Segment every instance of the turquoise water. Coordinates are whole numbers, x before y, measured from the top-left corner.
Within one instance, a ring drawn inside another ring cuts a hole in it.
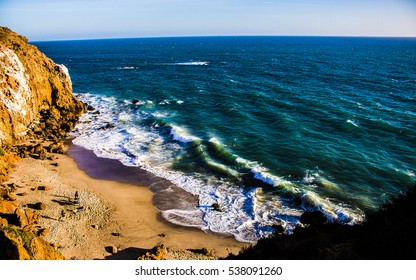
[[[75,93],[95,109],[84,116],[74,133],[75,143],[92,150],[99,156],[117,159],[126,165],[136,166],[169,180],[179,187],[199,197],[199,208],[191,212],[180,208],[163,212],[163,216],[174,223],[203,228],[215,233],[230,234],[243,241],[254,241],[272,232],[271,224],[281,221],[289,230],[295,226],[302,212],[308,209],[320,210],[331,220],[355,224],[365,218],[364,211],[374,210],[393,195],[404,191],[415,183],[416,161],[415,145],[416,87],[416,39],[288,37],[202,37],[198,38],[167,38],[45,42],[35,44],[58,63],[65,64],[69,69]],[[207,207],[217,202],[224,211],[218,212]]]

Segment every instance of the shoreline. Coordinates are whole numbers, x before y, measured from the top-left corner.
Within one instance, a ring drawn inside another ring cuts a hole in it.
[[[19,193],[27,193],[19,199],[21,205],[42,202],[47,208],[39,212],[42,216],[39,226],[50,229],[45,238],[48,242],[59,245],[59,249],[67,259],[134,259],[156,246],[163,244],[167,249],[167,259],[198,259],[207,257],[197,253],[204,248],[214,252],[208,257],[214,259],[224,257],[231,253],[235,254],[249,244],[238,242],[232,237],[220,237],[208,234],[199,229],[175,225],[165,220],[153,204],[155,194],[149,187],[152,183],[164,180],[138,168],[124,166],[117,160],[96,157],[93,152],[72,144],[66,144],[66,155],[55,154],[52,162],[48,160],[22,159],[11,174],[9,182],[21,186]],[[75,190],[80,193],[82,212],[73,214],[78,206],[67,203],[74,196]],[[41,185],[47,186],[49,190],[41,192],[31,190]],[[64,210],[66,217],[61,217]],[[112,248],[116,248],[116,254]]]

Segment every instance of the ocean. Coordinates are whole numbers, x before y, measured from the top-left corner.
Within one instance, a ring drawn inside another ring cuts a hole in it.
[[[128,166],[135,166],[167,180],[177,187],[198,198],[195,207],[184,207],[180,197],[172,195],[172,207],[166,210],[160,202],[155,204],[166,220],[179,225],[197,227],[209,233],[234,237],[243,242],[254,242],[271,234],[275,223],[281,224],[290,232],[298,224],[301,214],[307,210],[320,210],[330,221],[353,224],[365,221],[365,212],[374,211],[395,195],[403,193],[416,183],[416,39],[404,38],[281,37],[186,37],[40,42],[33,43],[57,63],[66,65],[71,75],[74,93],[83,101],[91,105],[89,112],[83,116],[73,132],[73,143],[93,151],[97,156],[115,159]],[[212,204],[218,204],[220,211],[213,209]]]

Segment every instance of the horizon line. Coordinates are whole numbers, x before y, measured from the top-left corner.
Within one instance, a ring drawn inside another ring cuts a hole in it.
[[[31,42],[49,42],[72,41],[82,41],[105,40],[112,40],[135,39],[152,39],[175,38],[204,38],[227,37],[308,37],[315,38],[319,37],[324,38],[363,38],[398,39],[416,39],[416,36],[404,36],[382,35],[168,35],[166,36],[149,36],[127,37],[113,37],[83,38],[61,39],[52,39],[28,40]]]

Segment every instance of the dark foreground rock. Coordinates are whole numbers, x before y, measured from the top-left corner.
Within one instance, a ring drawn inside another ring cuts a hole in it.
[[[61,253],[60,253],[52,246],[42,238],[39,237],[32,232],[23,230],[21,228],[14,226],[4,226],[0,231],[0,259],[7,260],[55,260],[63,260],[64,258]]]
[[[301,259],[364,259],[391,260],[416,259],[416,186],[405,195],[397,197],[376,212],[367,215],[367,221],[360,225],[351,226],[327,223],[323,223],[318,214],[308,214],[306,220],[314,223],[304,228],[296,228],[292,235],[277,235],[273,237],[261,240],[256,245],[242,251],[238,256],[230,255],[228,259],[290,259],[294,260]]]

